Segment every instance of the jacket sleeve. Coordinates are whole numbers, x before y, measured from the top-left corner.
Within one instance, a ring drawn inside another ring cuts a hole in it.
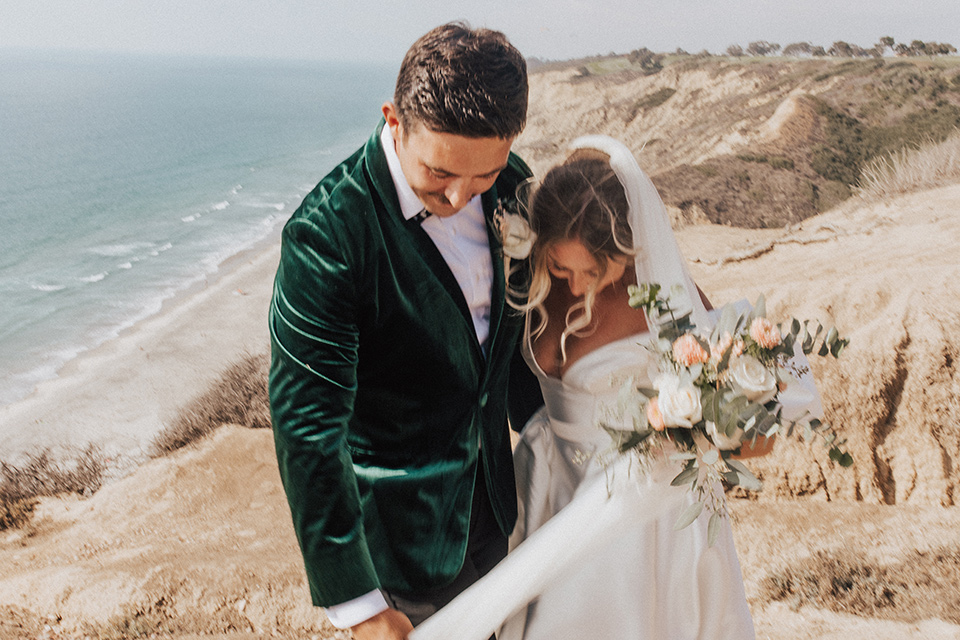
[[[359,493],[346,438],[356,393],[358,352],[356,257],[350,254],[350,241],[332,225],[322,228],[313,219],[295,216],[284,228],[281,257],[269,317],[271,338],[270,403],[279,468],[304,561],[313,603],[319,606],[336,605],[380,587],[365,538]]]

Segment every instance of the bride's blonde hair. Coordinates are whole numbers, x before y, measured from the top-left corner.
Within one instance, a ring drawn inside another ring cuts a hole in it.
[[[551,289],[552,282],[548,267],[548,252],[559,243],[571,240],[579,240],[595,259],[600,270],[599,280],[604,277],[610,259],[623,260],[634,255],[631,230],[628,221],[629,206],[623,186],[611,166],[607,155],[591,148],[574,151],[563,163],[552,168],[531,195],[528,206],[530,225],[537,235],[530,256],[531,273],[525,303],[517,303],[517,292],[512,292],[512,306],[527,313],[536,312],[538,319],[531,332],[535,338],[544,331],[549,317],[543,304]],[[569,335],[584,335],[592,320],[596,294],[595,286],[590,286],[582,300],[567,310],[560,346],[563,361],[566,357],[565,343]]]

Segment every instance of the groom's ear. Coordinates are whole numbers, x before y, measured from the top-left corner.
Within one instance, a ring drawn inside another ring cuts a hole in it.
[[[396,107],[393,103],[388,101],[383,104],[381,111],[390,130],[394,140],[399,140],[402,133],[402,129],[398,113]]]

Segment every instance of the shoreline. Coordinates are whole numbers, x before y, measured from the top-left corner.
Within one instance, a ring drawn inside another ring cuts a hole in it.
[[[47,449],[72,452],[92,444],[99,446],[108,463],[108,476],[122,475],[144,461],[153,438],[174,417],[179,409],[211,384],[227,366],[245,355],[265,352],[270,348],[266,317],[275,272],[279,259],[280,234],[287,219],[283,219],[260,240],[221,261],[214,270],[163,300],[158,311],[121,330],[116,336],[81,352],[61,366],[54,377],[39,382],[27,396],[0,407],[0,460],[13,462],[23,455]]]

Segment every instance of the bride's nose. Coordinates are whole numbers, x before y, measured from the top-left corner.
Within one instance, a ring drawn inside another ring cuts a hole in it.
[[[568,281],[571,292],[574,296],[579,297],[584,295],[591,284],[591,280],[587,275],[574,273],[568,277]]]

